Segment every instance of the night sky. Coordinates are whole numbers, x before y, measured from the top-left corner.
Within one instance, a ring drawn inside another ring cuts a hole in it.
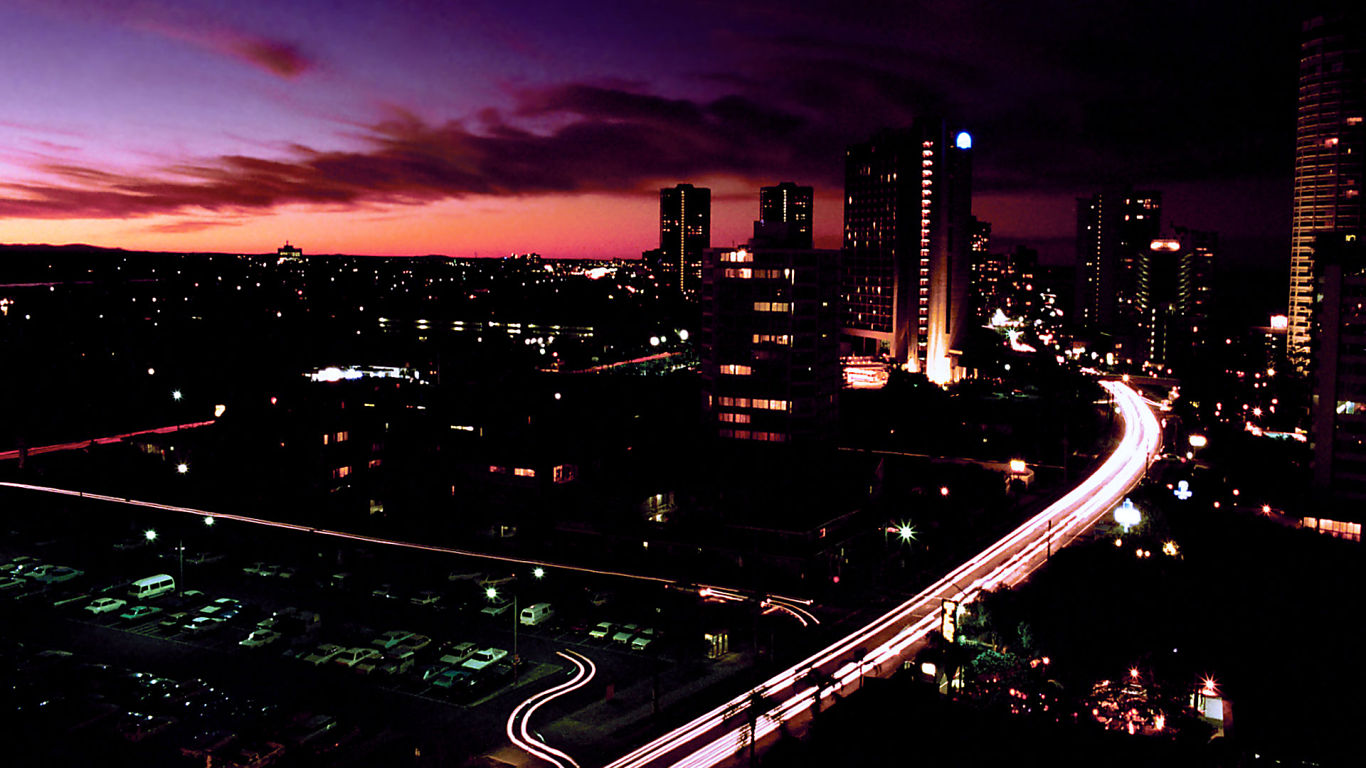
[[[0,14],[0,243],[84,243],[140,249],[264,252],[289,238],[311,252],[480,255],[535,251],[547,256],[632,257],[657,244],[658,188],[684,180],[714,188],[713,245],[747,238],[761,185],[790,180],[817,187],[817,246],[839,245],[844,147],[923,114],[943,113],[975,134],[975,214],[992,222],[998,245],[1032,244],[1051,262],[1071,259],[1075,197],[1126,180],[1164,190],[1168,222],[1220,231],[1226,262],[1273,266],[1287,260],[1298,15],[1293,3],[871,2],[518,2],[514,0],[293,0],[285,2],[6,0]]]

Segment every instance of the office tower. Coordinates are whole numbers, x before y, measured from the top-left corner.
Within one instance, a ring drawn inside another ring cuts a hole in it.
[[[1318,233],[1311,248],[1315,271],[1315,291],[1320,298],[1314,308],[1310,337],[1313,342],[1313,372],[1311,410],[1312,486],[1320,495],[1319,516],[1304,519],[1305,525],[1324,532],[1360,540],[1363,506],[1366,501],[1366,379],[1358,373],[1366,369],[1366,342],[1362,341],[1361,329],[1366,327],[1366,312],[1360,297],[1366,294],[1366,243],[1359,228],[1351,233]]]
[[[775,186],[763,187],[760,191],[760,207],[759,218],[756,224],[756,231],[763,230],[769,237],[783,237],[791,248],[812,248],[813,187],[799,186],[791,182],[784,182]]]
[[[1161,193],[1154,191],[1136,191],[1126,187],[1097,193],[1091,197],[1077,199],[1077,263],[1076,319],[1083,330],[1094,332],[1130,331],[1136,320],[1134,303],[1137,283],[1137,261],[1140,254],[1160,233]]]
[[[1291,363],[1302,372],[1306,370],[1312,345],[1311,330],[1314,273],[1313,250],[1315,234],[1322,231],[1348,231],[1362,227],[1363,155],[1366,151],[1366,62],[1362,61],[1366,26],[1366,8],[1344,4],[1338,10],[1311,18],[1302,24],[1293,194],[1288,346]]]
[[[966,132],[952,129],[943,121],[921,121],[910,129],[882,133],[868,142],[851,146],[846,152],[844,238],[842,260],[843,348],[853,355],[885,355],[943,385],[961,376],[956,360],[969,317],[971,181],[972,137]]]
[[[691,299],[695,299],[700,286],[702,253],[710,244],[710,226],[711,194],[709,188],[698,188],[688,184],[679,184],[674,187],[660,190],[660,242],[662,277],[666,284]]]
[[[724,440],[754,443],[789,443],[809,446],[833,443],[837,428],[838,396],[842,381],[839,356],[839,251],[775,246],[757,239],[740,248],[706,250],[704,260],[700,344],[705,408],[715,435]]]
[[[980,323],[988,322],[997,308],[1001,306],[1000,297],[1000,278],[1004,269],[1003,255],[990,253],[990,243],[991,223],[971,217],[969,225],[970,229],[970,280],[974,317]]]
[[[1136,295],[1137,325],[1140,332],[1139,356],[1148,367],[1164,372],[1191,362],[1200,351],[1202,338],[1208,331],[1206,322],[1210,308],[1213,262],[1217,245],[1217,234],[1176,227],[1174,233],[1153,239],[1138,257],[1138,287]]]

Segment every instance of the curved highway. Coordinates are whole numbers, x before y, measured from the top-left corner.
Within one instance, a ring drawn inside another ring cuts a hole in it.
[[[971,601],[983,589],[1014,585],[1024,580],[1045,561],[1051,548],[1065,546],[1111,510],[1138,484],[1160,448],[1161,432],[1156,419],[1139,394],[1121,382],[1101,382],[1112,396],[1124,430],[1115,450],[1098,469],[1071,492],[910,599],[868,625],[798,663],[760,685],[611,762],[606,768],[641,768],[660,766],[711,767],[743,749],[750,737],[747,716],[740,715],[753,700],[766,702],[752,738],[763,739],[783,722],[803,714],[811,707],[818,690],[805,679],[812,670],[828,675],[835,682],[818,693],[823,700],[867,675],[889,674],[923,647],[926,636],[940,625],[941,600]]]

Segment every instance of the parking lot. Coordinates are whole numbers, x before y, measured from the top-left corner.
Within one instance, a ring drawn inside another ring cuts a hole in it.
[[[595,683],[546,714],[566,715],[649,680],[671,684],[711,672],[700,645],[685,643],[723,616],[690,595],[651,584],[591,583],[576,574],[479,567],[477,563],[353,548],[311,549],[294,542],[248,543],[238,531],[159,532],[154,538],[126,528],[73,541],[12,530],[0,546],[0,564],[14,564],[0,578],[19,582],[0,593],[6,641],[23,645],[11,651],[12,660],[33,663],[33,654],[50,649],[76,654],[77,664],[101,664],[185,685],[202,685],[234,699],[271,702],[279,708],[273,723],[240,728],[284,749],[264,762],[346,764],[400,752],[421,765],[421,756],[478,754],[501,745],[503,720],[516,702],[569,672],[556,650],[575,649],[592,658],[599,670]],[[66,724],[73,735],[102,734],[141,765],[180,764],[184,750],[210,730],[238,727],[234,719],[214,714],[185,718],[130,740],[115,723],[141,713],[134,702],[91,723]],[[296,748],[290,757],[284,734],[304,720],[326,716],[350,736],[322,757]],[[131,585],[154,576],[169,576],[175,586],[151,597],[130,595]],[[54,580],[33,577],[40,565],[57,572]],[[235,764],[223,753],[216,764]]]

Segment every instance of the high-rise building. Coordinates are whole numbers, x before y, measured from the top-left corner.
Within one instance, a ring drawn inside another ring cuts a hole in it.
[[[1000,304],[1001,285],[1000,280],[1004,267],[1002,254],[992,254],[990,248],[991,223],[972,217],[970,221],[970,282],[974,316],[978,322],[987,322]]]
[[[1337,10],[1310,18],[1302,24],[1298,88],[1290,276],[1288,349],[1291,362],[1301,372],[1307,369],[1312,346],[1311,319],[1314,297],[1314,239],[1317,232],[1357,230],[1362,224],[1363,156],[1366,152],[1366,69],[1362,51],[1366,46],[1366,9],[1359,4],[1344,3]]]
[[[1193,360],[1200,350],[1203,338],[1208,334],[1207,319],[1210,310],[1213,263],[1217,246],[1217,234],[1177,227],[1172,234],[1153,239],[1138,257],[1138,285],[1136,294],[1137,326],[1140,332],[1139,357],[1150,367],[1165,371],[1173,366],[1179,367]]]
[[[791,182],[784,182],[775,186],[763,187],[760,191],[760,211],[756,229],[775,234],[781,231],[781,235],[790,247],[801,248],[812,248],[813,187],[799,186]]]
[[[1135,306],[1137,283],[1137,264],[1140,254],[1160,233],[1161,192],[1132,190],[1127,187],[1103,192],[1077,200],[1077,258],[1076,321],[1083,330],[1110,332],[1131,330],[1137,318]]]
[[[705,406],[715,435],[724,440],[816,446],[832,444],[837,429],[838,397],[842,381],[839,356],[839,251],[775,246],[758,237],[745,247],[705,251],[702,298],[703,321],[699,339]]]
[[[1312,317],[1311,338],[1314,343],[1311,412],[1312,485],[1319,495],[1317,516],[1305,519],[1305,524],[1328,533],[1360,540],[1362,523],[1366,520],[1362,504],[1366,499],[1366,378],[1360,374],[1366,370],[1366,311],[1360,297],[1366,294],[1366,244],[1359,229],[1351,233],[1320,233],[1315,236],[1313,252],[1317,301]]]
[[[689,298],[695,298],[700,288],[702,252],[710,246],[711,189],[679,183],[676,187],[660,189],[660,242],[662,277],[665,283]]]
[[[941,121],[921,121],[910,129],[882,133],[866,143],[852,145],[846,152],[844,233],[842,262],[843,348],[853,355],[885,355],[942,385],[962,376],[956,362],[969,319],[971,184],[972,136]]]

